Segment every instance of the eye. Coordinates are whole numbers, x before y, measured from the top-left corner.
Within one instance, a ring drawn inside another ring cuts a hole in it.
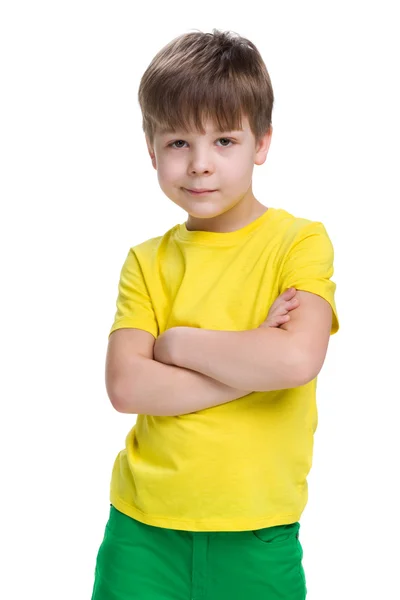
[[[183,148],[183,146],[179,144],[184,144],[187,143],[183,140],[177,140],[167,145],[169,147],[177,149]],[[227,142],[222,144],[222,147],[229,147],[230,145],[234,145],[235,143],[234,141],[228,138],[220,138],[216,141],[221,142]],[[179,145],[177,146],[178,143]]]
[[[177,140],[173,142],[169,144],[168,143],[168,147],[173,147],[171,148],[176,147],[173,145],[177,144],[182,143],[187,143],[183,141],[185,140]],[[178,146],[178,150],[180,148],[182,148],[182,146]]]
[[[229,143],[227,144],[232,144],[232,146],[235,142],[232,140],[228,138],[219,138],[218,142],[219,141],[224,141]],[[227,145],[223,144],[223,147],[229,147],[229,145]]]

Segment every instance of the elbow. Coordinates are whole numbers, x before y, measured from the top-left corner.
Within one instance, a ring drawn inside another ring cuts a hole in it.
[[[113,396],[109,397],[111,404],[116,411],[120,413],[126,413],[126,408],[124,403],[119,397]]]
[[[113,408],[118,412],[124,414],[134,413],[132,406],[128,406],[126,399],[126,394],[122,390],[118,390],[114,389],[114,386],[106,385],[107,393],[108,397]]]
[[[131,405],[133,404],[129,404],[120,397],[113,396],[110,400],[111,403],[114,409],[118,412],[122,414],[139,414],[139,413],[136,408]]]
[[[113,408],[118,412],[122,412],[121,407],[122,407],[121,398],[120,394],[116,393],[114,377],[113,379],[106,370],[105,378],[105,382],[106,392],[109,400]]]
[[[121,396],[114,393],[109,393],[111,392],[107,391],[108,397],[112,406],[116,411],[120,413],[124,413],[125,411],[125,404]]]
[[[296,374],[296,378],[297,386],[302,386],[307,384],[315,379],[319,373],[322,367],[322,364],[316,364],[314,360],[313,360],[305,354],[307,353],[301,352],[295,366],[294,371]]]

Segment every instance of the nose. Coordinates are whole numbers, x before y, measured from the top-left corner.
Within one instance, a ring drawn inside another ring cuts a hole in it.
[[[188,166],[188,173],[191,175],[202,174],[206,174],[213,173],[215,167],[209,152],[205,149],[197,149],[191,151]]]

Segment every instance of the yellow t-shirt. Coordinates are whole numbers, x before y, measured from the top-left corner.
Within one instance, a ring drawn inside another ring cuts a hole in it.
[[[140,414],[126,439],[126,445],[116,458],[112,474],[110,501],[118,510],[146,524],[166,528],[195,531],[232,531],[251,530],[298,521],[308,501],[307,477],[312,464],[313,436],[317,426],[316,383],[315,379],[302,387],[269,392],[255,392],[215,407],[184,415],[163,417]],[[115,320],[110,332],[120,328],[138,328],[148,331],[156,338],[167,329],[177,326],[186,326],[217,330],[245,330],[258,327],[266,318],[270,307],[279,294],[290,286],[317,294],[329,302],[333,311],[332,335],[339,327],[334,295],[336,285],[332,280],[334,255],[332,243],[322,223],[296,217],[284,210],[271,208],[247,226],[233,232],[221,233],[187,230],[185,223],[175,226],[162,236],[150,239],[131,248],[121,271]]]

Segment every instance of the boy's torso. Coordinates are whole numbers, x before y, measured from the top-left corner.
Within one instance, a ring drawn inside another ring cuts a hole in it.
[[[111,501],[116,508],[135,518],[151,525],[197,531],[229,531],[254,529],[298,521],[307,501],[307,477],[312,461],[313,434],[317,424],[315,380],[300,388],[267,392],[255,392],[237,400],[195,413],[174,417],[159,417],[138,414],[137,422],[128,435],[125,448],[118,456],[114,465],[111,489]],[[280,293],[281,272],[287,251],[296,234],[292,215],[283,210],[269,209],[270,213],[261,226],[239,243],[211,246],[207,243],[191,243],[178,235],[183,226],[177,226],[160,238],[147,241],[135,248],[152,305],[159,334],[176,325],[218,330],[245,330],[257,327],[266,318],[270,306]]]

